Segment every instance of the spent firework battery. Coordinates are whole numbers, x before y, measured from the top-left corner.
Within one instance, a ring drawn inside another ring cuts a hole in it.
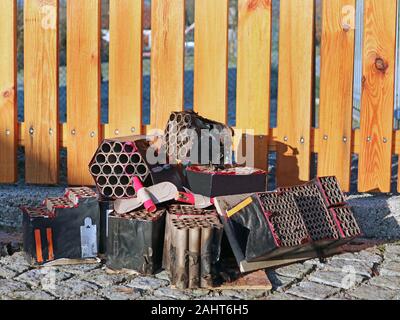
[[[211,198],[220,196],[241,194],[258,192],[262,192],[266,191],[267,172],[256,168],[244,167],[233,165],[221,165],[217,166],[211,165],[206,165],[202,166],[198,165],[193,165],[186,168],[186,172],[189,189],[194,193],[209,197]]]
[[[23,234],[24,250],[29,262],[40,264],[63,258],[70,259],[77,259],[92,258],[97,256],[99,243],[99,235],[98,230],[100,223],[100,212],[97,197],[88,188],[85,193],[80,193],[75,190],[78,195],[76,204],[69,200],[70,191],[68,188],[64,197],[46,199],[41,207],[35,208],[22,208],[23,214]]]
[[[133,136],[114,139],[108,139],[103,141],[95,153],[89,165],[89,169],[98,190],[102,197],[109,199],[119,199],[130,198],[136,196],[136,191],[133,185],[133,178],[136,177],[142,182],[145,187],[165,181],[169,181],[180,187],[183,183],[183,176],[181,166],[165,165],[150,165],[146,159],[148,150],[151,153],[157,154],[155,139],[148,136]]]
[[[328,198],[321,188],[321,181],[336,181],[332,177],[316,179],[304,185],[287,188],[281,188],[276,192],[257,193],[252,195],[228,211],[226,219],[234,233],[247,261],[252,262],[275,258],[284,255],[288,256],[311,250],[316,250],[338,246],[360,235],[360,230],[349,206],[343,204],[344,197],[337,197],[342,194],[336,183],[337,190],[332,190],[333,198]]]
[[[106,255],[107,259],[106,263],[107,267],[114,269],[128,269],[135,270],[144,274],[152,274],[161,268],[165,226],[165,219],[166,209],[161,209],[151,213],[146,210],[138,210],[123,214],[119,214],[114,211],[109,215],[108,222],[107,251]]]
[[[202,117],[191,110],[171,113],[164,132],[163,147],[167,157],[167,161],[174,164],[178,161],[185,163],[200,164],[218,164],[231,163],[232,145],[232,130],[225,125]]]
[[[215,283],[216,271],[217,263],[219,262],[221,241],[223,232],[223,228],[215,211],[208,211],[201,214],[168,214],[167,221],[168,226],[166,229],[166,243],[163,267],[169,272],[171,279],[171,284],[181,289],[190,288],[206,288],[213,287]],[[188,213],[188,207],[185,212]]]

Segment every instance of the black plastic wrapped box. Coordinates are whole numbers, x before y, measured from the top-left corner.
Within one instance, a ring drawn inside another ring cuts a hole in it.
[[[23,236],[24,250],[30,263],[37,264],[41,264],[59,259],[80,259],[93,258],[97,256],[99,244],[100,212],[99,206],[96,195],[90,188],[68,188],[64,197],[56,198],[49,198],[45,200],[43,206],[36,208],[22,208],[23,214]]]
[[[124,214],[110,213],[108,220],[108,229],[106,263],[107,267],[114,269],[128,269],[135,270],[143,274],[153,274],[162,267],[162,260],[164,237],[166,209],[162,209],[150,214],[145,210],[134,211]]]
[[[251,168],[237,167],[229,165],[223,166],[198,166],[194,165],[186,168],[186,172],[189,188],[193,193],[202,195],[208,197],[214,197],[249,193],[262,192],[266,191],[267,173],[262,170]]]

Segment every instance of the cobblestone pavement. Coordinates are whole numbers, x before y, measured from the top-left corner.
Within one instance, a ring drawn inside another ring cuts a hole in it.
[[[163,271],[153,276],[144,276],[134,273],[113,273],[100,263],[51,267],[33,268],[28,265],[20,251],[0,259],[0,299],[42,299],[46,300],[61,299],[88,299],[92,300],[115,299],[121,300],[138,299],[192,299],[209,300],[230,299],[296,300],[319,299],[337,299],[341,300],[356,299],[400,299],[400,243],[393,243],[370,247],[358,252],[348,252],[328,258],[324,260],[314,259],[271,270],[266,271],[273,286],[271,291],[255,290],[178,290],[171,288],[167,273]]]

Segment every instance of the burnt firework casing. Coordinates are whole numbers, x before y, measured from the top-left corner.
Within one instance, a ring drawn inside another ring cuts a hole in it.
[[[46,199],[45,206],[38,208],[23,208],[23,234],[24,250],[29,262],[35,264],[41,264],[62,258],[69,259],[78,259],[93,258],[97,256],[98,252],[100,237],[99,229],[100,227],[100,214],[99,205],[96,197],[79,197],[76,203],[71,202],[70,204],[63,207],[58,207],[54,202],[58,199],[63,199],[60,201],[68,203],[67,195],[65,198]],[[48,210],[49,207],[54,210]]]
[[[112,269],[128,269],[135,270],[143,274],[152,274],[159,270],[162,266],[162,260],[166,211],[163,209],[151,214],[144,210],[135,211],[131,213],[120,215],[115,213],[109,214],[108,223],[107,251],[106,256],[106,265]]]
[[[247,174],[241,171],[240,167],[225,166],[220,169],[216,170],[208,166],[191,166],[186,168],[186,172],[189,188],[193,193],[202,195],[211,198],[220,196],[242,194],[260,192],[264,192],[266,189],[267,173],[262,170],[255,169],[250,173]]]
[[[361,234],[360,229],[349,206],[345,204],[345,200],[335,177],[325,177],[316,179],[304,185],[286,188],[281,188],[276,192],[268,192],[253,194],[226,212],[226,216],[223,218],[229,238],[234,238],[236,244],[231,246],[239,263],[244,257],[247,262],[263,261],[284,256],[286,258],[303,253],[337,247],[353,239]]]

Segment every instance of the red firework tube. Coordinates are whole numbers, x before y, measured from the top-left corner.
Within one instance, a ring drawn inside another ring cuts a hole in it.
[[[195,204],[195,199],[193,194],[182,192],[178,192],[178,194],[176,198],[177,201],[190,204],[193,205]]]
[[[156,211],[157,209],[149,193],[145,187],[143,185],[138,177],[133,177],[133,184],[137,195],[139,199],[141,199],[143,203],[146,210],[151,213]]]

